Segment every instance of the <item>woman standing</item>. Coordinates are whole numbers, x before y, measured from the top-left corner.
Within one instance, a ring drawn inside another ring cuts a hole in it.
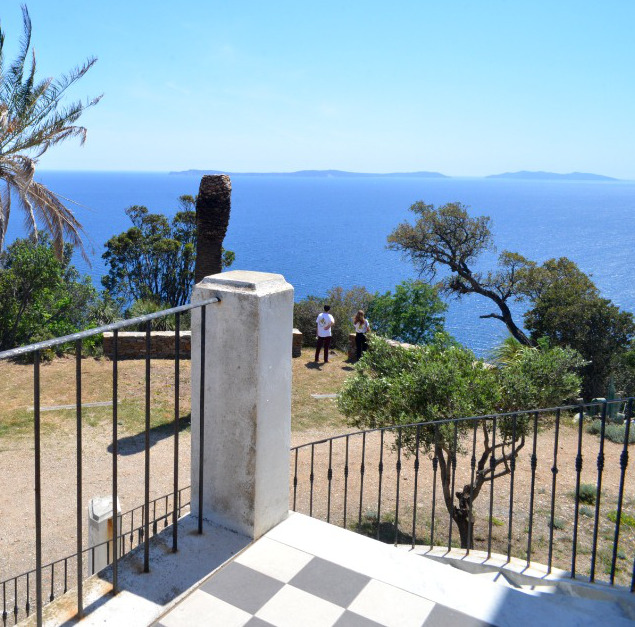
[[[370,325],[364,314],[364,310],[359,310],[352,320],[356,334],[356,359],[358,360],[361,358],[363,351],[367,350],[367,342],[366,335],[370,330]]]

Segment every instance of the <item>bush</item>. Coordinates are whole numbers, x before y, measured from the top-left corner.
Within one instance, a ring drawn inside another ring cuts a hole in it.
[[[622,511],[620,517],[620,525],[625,525],[632,528],[635,528],[635,517],[629,515]],[[617,521],[617,511],[611,511],[608,515],[609,520],[614,523]]]
[[[56,257],[53,245],[48,237],[44,236],[37,242],[25,239],[17,239],[0,256],[0,351],[22,345],[70,334],[99,324],[98,314],[103,308],[104,301],[93,286],[89,277],[82,277],[70,262],[73,247],[66,245],[62,260]],[[64,346],[51,350],[51,355],[43,354],[45,358],[65,351],[68,347]]]
[[[594,505],[596,501],[596,486],[592,484],[581,484],[579,492],[579,501],[588,505]]]
[[[371,323],[372,328],[377,334],[397,341],[414,344],[427,344],[433,341],[436,335],[443,332],[445,320],[444,316],[447,306],[439,297],[437,288],[421,281],[406,280],[396,286],[394,294],[388,292],[382,295],[376,294],[369,306],[368,317]]]
[[[625,439],[626,431],[626,425],[622,424],[610,424],[607,422],[605,426],[605,438],[612,442],[619,444],[623,444]],[[589,434],[600,435],[601,433],[602,422],[599,418],[589,423],[586,429]],[[628,441],[629,445],[635,443],[635,425],[631,424]]]

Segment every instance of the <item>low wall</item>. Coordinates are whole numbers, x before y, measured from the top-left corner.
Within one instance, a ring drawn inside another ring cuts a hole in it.
[[[303,336],[302,332],[295,328],[293,329],[292,352],[292,356],[293,358],[301,356],[302,347],[303,343]]]
[[[129,359],[146,358],[146,332],[118,332],[118,359]],[[175,355],[175,348],[174,331],[156,331],[151,333],[151,348],[150,357],[155,358],[173,359]],[[180,331],[180,357],[186,359],[191,358],[191,331]],[[297,329],[293,329],[292,358],[301,356],[303,340],[303,334]],[[114,352],[113,332],[106,332],[103,336],[103,348],[104,354],[112,359]]]
[[[119,359],[127,359],[146,358],[146,332],[119,332],[117,346]],[[175,358],[175,333],[171,331],[152,331],[151,336],[151,345],[150,358]],[[180,331],[180,358],[189,359],[191,354],[191,331]],[[113,332],[105,332],[103,336],[103,347],[104,355],[112,358],[114,350]]]
[[[356,333],[349,333],[348,350],[348,359],[354,361],[356,358],[356,341],[355,343]],[[396,341],[387,339],[386,341],[390,344],[396,346],[400,346],[406,348],[411,348],[416,345]]]

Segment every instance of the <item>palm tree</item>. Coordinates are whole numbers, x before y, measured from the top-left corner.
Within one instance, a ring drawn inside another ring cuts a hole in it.
[[[3,51],[5,34],[0,27],[0,179],[4,184],[4,189],[0,189],[0,252],[3,248],[10,216],[12,197],[26,214],[25,222],[30,235],[37,239],[39,223],[50,234],[57,254],[61,258],[65,240],[83,249],[81,238],[82,227],[73,214],[64,204],[63,199],[33,178],[38,160],[49,148],[72,137],[78,137],[83,145],[86,135],[86,128],[74,124],[84,111],[98,102],[102,96],[82,102],[75,102],[63,107],[62,102],[68,89],[81,78],[96,63],[96,58],[90,58],[83,64],[57,79],[49,78],[35,81],[36,63],[35,54],[31,49],[31,21],[26,6],[22,6],[24,30],[17,57],[5,68]]]
[[[517,339],[510,335],[492,349],[490,357],[497,366],[502,367],[518,362],[526,351],[538,350],[536,347],[531,347],[521,344]]]

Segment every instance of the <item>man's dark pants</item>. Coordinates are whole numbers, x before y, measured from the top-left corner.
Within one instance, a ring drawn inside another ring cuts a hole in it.
[[[319,361],[319,356],[322,345],[324,348],[324,361],[326,364],[329,360],[328,357],[329,353],[329,349],[331,340],[331,336],[323,337],[318,336],[317,341],[317,346],[315,356],[315,362]]]

